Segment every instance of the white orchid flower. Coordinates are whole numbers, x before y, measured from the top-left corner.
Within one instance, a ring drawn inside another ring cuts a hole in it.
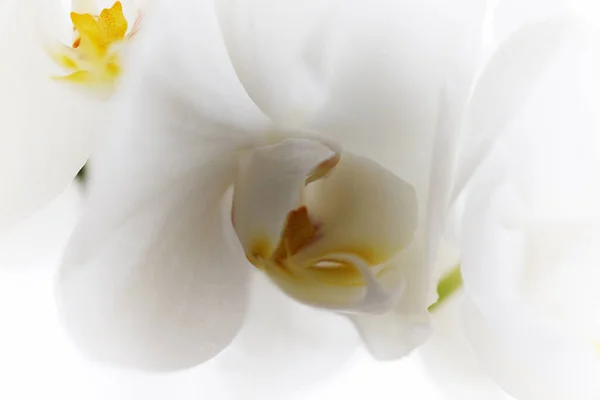
[[[429,336],[428,306],[435,300],[433,276],[427,266],[425,218],[439,93],[450,68],[467,83],[476,63],[484,4],[475,0],[465,1],[461,8],[442,1],[409,3],[402,9],[395,1],[361,2],[249,2],[197,0],[173,3],[157,1],[145,18],[138,49],[116,99],[103,148],[95,154],[87,208],[67,250],[56,288],[65,325],[78,344],[98,360],[141,368],[162,370],[191,367],[216,355],[233,340],[244,320],[249,276],[257,268],[290,297],[310,306],[350,315],[376,358],[401,358]],[[433,29],[417,41],[414,33]],[[469,89],[456,84],[461,97]]]
[[[476,171],[464,196],[464,211],[459,232],[464,293],[442,308],[438,335],[424,349],[424,356],[451,399],[499,399],[538,400],[597,399],[600,395],[600,297],[597,289],[600,257],[600,137],[598,113],[600,106],[600,45],[597,27],[549,22],[521,29],[502,45],[483,73],[473,95],[463,134],[467,145],[460,159],[458,179],[474,174],[465,168],[472,154],[487,154],[486,160]]]
[[[0,229],[3,230],[42,207],[67,187],[86,161],[92,148],[96,127],[100,125],[106,111],[106,98],[122,68],[122,53],[135,24],[125,18],[123,7],[119,1],[99,12],[94,1],[74,1],[71,9],[65,8],[60,1],[10,0],[3,4],[0,26],[2,60],[0,64],[0,79],[2,110],[0,114],[0,131],[3,135],[0,150],[0,179],[3,183],[0,198]]]

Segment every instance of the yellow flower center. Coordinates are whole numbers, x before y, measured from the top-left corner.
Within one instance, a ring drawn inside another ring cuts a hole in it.
[[[90,14],[71,13],[71,19],[76,36],[72,46],[64,46],[52,53],[52,57],[60,66],[69,71],[67,75],[58,78],[72,82],[86,84],[112,84],[121,72],[119,54],[115,47],[127,37],[131,36],[134,32],[127,35],[128,23],[123,13],[121,4],[118,0],[111,8],[103,9],[98,17]]]

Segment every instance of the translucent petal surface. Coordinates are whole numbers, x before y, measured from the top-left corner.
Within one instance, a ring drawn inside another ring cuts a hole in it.
[[[232,65],[231,59],[225,44],[217,16],[215,2],[207,0],[182,2],[177,7],[173,7],[171,2],[164,0],[157,0],[152,2],[147,13],[144,17],[144,29],[138,33],[140,43],[131,56],[132,68],[137,69],[132,75],[151,76],[159,81],[155,90],[160,91],[174,103],[181,101],[184,107],[213,122],[250,130],[258,128],[263,129],[268,120],[260,111],[250,98],[243,87]],[[197,129],[198,134],[202,134],[204,129]],[[196,51],[188,51],[192,47]]]
[[[449,124],[460,119],[464,99],[468,94],[481,48],[481,29],[486,7],[486,1],[464,1],[449,3],[437,1],[408,1],[398,2],[381,0],[373,3],[349,2],[338,18],[339,28],[334,37],[335,65],[328,102],[313,123],[315,127],[339,140],[348,151],[375,160],[415,189],[418,206],[418,228],[412,245],[396,261],[415,271],[427,267],[427,240],[426,224],[435,134],[441,124]],[[422,323],[423,314],[417,309],[426,307],[425,303],[434,301],[434,285],[428,277],[405,287],[405,301],[399,304],[401,314],[414,313]],[[441,96],[442,88],[449,82],[453,82],[453,88]],[[450,126],[443,126],[450,132],[454,129]],[[442,116],[445,122],[438,122]]]
[[[529,0],[525,3],[518,0],[492,0],[492,3],[496,3],[493,24],[493,41],[496,46],[508,37],[507,36],[521,28],[524,25],[567,16],[568,15],[576,16],[597,24],[600,13],[600,6],[595,0]]]
[[[57,290],[64,324],[79,346],[101,361],[147,369],[178,369],[192,366],[211,358],[232,340],[241,325],[246,294],[247,263],[233,238],[225,192],[233,181],[237,165],[237,151],[261,141],[256,133],[265,128],[264,119],[239,86],[227,58],[209,2],[185,2],[188,12],[181,15],[167,7],[147,18],[144,32],[140,32],[140,51],[131,57],[136,76],[126,75],[106,130],[110,133],[91,165],[91,183],[86,211],[71,240],[59,278]],[[177,41],[188,46],[203,38],[197,52],[176,52],[164,39],[186,33],[188,29],[200,29],[186,41]],[[254,134],[234,128],[241,121]],[[194,23],[203,11],[207,12],[202,24]],[[179,24],[167,23],[177,16]]]
[[[404,356],[426,341],[432,332],[428,308],[436,299],[434,278],[432,271],[426,268],[425,252],[425,244],[422,236],[416,236],[408,248],[398,254],[394,260],[391,268],[397,275],[394,280],[401,283],[401,288],[395,307],[385,314],[359,315],[352,317],[352,321],[356,324],[373,356],[382,360],[389,360],[399,358]]]
[[[389,360],[398,359],[407,355],[413,350],[423,344],[429,338],[431,331],[428,318],[424,318],[420,321],[414,317],[406,316],[392,311],[382,315],[357,315],[351,317],[365,341],[367,347],[373,356],[380,360]]]
[[[517,399],[539,399],[566,400],[571,398],[586,399],[593,399],[597,397],[598,389],[597,377],[598,375],[597,356],[583,345],[552,331],[546,327],[533,323],[525,317],[517,316],[512,320],[512,324],[518,324],[518,330],[511,326],[502,326],[483,317],[474,306],[467,317],[465,326],[468,339],[485,369],[506,391]]]
[[[3,183],[0,193],[0,230],[28,215],[51,200],[68,186],[89,155],[98,124],[105,110],[105,103],[92,94],[84,92],[50,78],[57,71],[43,44],[50,40],[39,26],[40,18],[36,1],[9,1],[1,12],[9,17],[0,27],[1,36],[0,51],[2,58],[0,65],[0,85],[2,89],[0,96],[0,131],[2,135],[2,144],[0,148],[0,179]],[[48,13],[43,17],[57,23],[60,19],[60,2],[48,2],[44,8]]]
[[[511,120],[539,76],[544,70],[561,47],[561,43],[568,39],[574,40],[579,34],[574,21],[561,19],[527,26],[519,30],[509,37],[493,55],[478,78],[469,106],[460,138],[461,144],[453,191],[449,199],[452,204],[464,189],[482,161],[488,155],[496,140]]]
[[[80,346],[102,361],[152,369],[172,369],[192,366],[213,356],[232,339],[241,323],[245,296],[246,262],[229,235],[233,234],[228,221],[229,211],[222,207],[221,199],[229,183],[235,166],[228,162],[221,165],[213,160],[171,181],[163,182],[162,193],[145,192],[146,197],[136,197],[135,190],[118,191],[123,208],[94,202],[95,193],[107,194],[101,184],[92,190],[90,203],[73,237],[59,277],[58,292],[62,318],[71,335]],[[131,188],[136,188],[135,162],[128,158],[127,166],[134,169],[119,172],[119,177],[109,184],[128,183]],[[136,210],[123,215],[123,209],[132,204]],[[117,154],[112,153],[112,162],[118,162]],[[161,150],[174,150],[165,146],[160,142]],[[132,199],[134,203],[124,202],[123,198]],[[97,163],[94,168],[101,168],[103,164]],[[152,169],[143,171],[152,175]]]
[[[597,109],[600,104],[597,72],[600,59],[595,31],[582,31],[565,39],[548,65],[517,108],[470,190],[465,215],[462,268],[466,290],[476,304],[469,310],[466,326],[468,337],[486,369],[506,390],[517,398],[571,399],[592,399],[598,397],[600,367],[597,350],[600,322],[596,311],[600,305],[596,284],[598,277],[599,210],[597,201],[600,190],[598,184],[599,158]]]
[[[69,188],[46,206],[35,213],[14,228],[0,236],[0,268],[20,270],[44,265],[49,260],[58,260],[66,242],[80,214],[82,205],[82,190],[78,183],[73,183]],[[50,268],[49,264],[44,268]]]
[[[252,98],[264,112],[276,121],[285,124],[299,124],[319,110],[326,98],[331,70],[331,32],[335,27],[335,18],[342,8],[343,2],[336,0],[285,1],[269,0],[241,1],[235,0],[218,0],[217,5],[220,24],[234,66],[242,83]]]
[[[349,360],[359,346],[359,338],[351,325],[344,317],[302,305],[286,296],[265,277],[258,273],[254,276],[246,323],[230,347],[211,364],[220,371],[218,381],[222,387],[223,400],[273,398],[299,398],[327,383],[341,372],[342,368]]]
[[[468,297],[461,293],[436,310],[432,318],[434,332],[430,339],[419,349],[418,353],[434,381],[438,386],[446,399],[453,400],[508,400],[509,396],[490,377],[483,368],[465,335],[463,322],[466,302],[470,301]]]
[[[474,73],[480,49],[481,25],[485,9],[485,1],[469,0],[450,3],[436,0],[420,1],[401,1],[378,0],[374,2],[353,1],[345,3],[344,12],[338,16],[338,29],[333,33],[334,68],[328,101],[313,124],[317,129],[334,137],[350,152],[373,159],[416,187],[418,198],[426,197],[433,139],[436,125],[440,89],[447,79]],[[463,91],[468,91],[470,82],[467,78]]]
[[[446,222],[454,215],[448,215],[448,203],[453,182],[453,174],[458,155],[460,133],[469,93],[465,88],[469,79],[474,79],[474,77],[464,76],[456,76],[445,83],[441,90],[437,124],[435,136],[428,197],[426,226],[426,230],[428,238],[426,259],[428,268],[433,269],[438,263],[439,253],[444,253],[443,240]],[[440,260],[443,264],[446,260]],[[452,221],[447,225],[451,225]]]

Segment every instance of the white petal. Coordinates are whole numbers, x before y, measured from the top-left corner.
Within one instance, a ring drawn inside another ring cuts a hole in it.
[[[151,3],[149,12],[144,15],[143,26],[136,38],[136,42],[129,60],[131,73],[123,78],[134,80],[145,79],[149,76],[158,81],[156,89],[165,96],[172,96],[172,107],[180,106],[218,124],[236,127],[241,130],[263,129],[268,120],[248,96],[235,71],[225,44],[217,16],[215,3],[209,0],[183,1],[175,8],[171,2],[159,0]],[[185,126],[185,131],[205,134],[200,127]]]
[[[432,333],[428,318],[418,319],[392,311],[382,315],[373,315],[365,314],[352,316],[351,319],[356,325],[363,338],[367,347],[373,356],[379,360],[391,360],[398,359],[405,356],[425,342]]]
[[[563,17],[567,15],[573,15],[587,20],[596,24],[600,15],[600,8],[597,2],[592,0],[529,0],[525,3],[518,0],[493,0],[496,4],[493,25],[493,40],[496,45],[503,42],[510,34],[515,32],[525,25]]]
[[[598,187],[599,153],[597,108],[599,104],[597,71],[600,61],[597,40],[575,35],[565,42],[534,88],[520,105],[470,189],[465,213],[462,269],[466,289],[476,305],[471,311],[467,326],[470,340],[486,368],[505,389],[518,398],[571,399],[594,399],[600,392],[600,366],[597,348],[600,335],[600,321],[597,315],[600,299],[597,292],[599,226]]]
[[[234,66],[242,83],[252,98],[265,113],[279,123],[296,124],[303,121],[321,107],[326,98],[328,79],[331,72],[329,54],[329,34],[335,21],[334,17],[343,3],[338,0],[312,0],[299,2],[287,0],[256,0],[252,1],[220,0],[217,4],[222,31]]]
[[[333,379],[359,347],[359,338],[350,323],[343,317],[325,311],[313,309],[288,298],[261,274],[256,274],[253,282],[246,323],[231,346],[216,359],[214,365],[220,370],[219,379],[223,387],[223,399],[254,399],[275,398],[284,399],[299,396]]]
[[[517,398],[535,398],[539,395],[547,399],[596,398],[599,389],[597,377],[600,373],[594,337],[570,332],[575,325],[563,329],[538,310],[527,300],[528,278],[537,267],[529,254],[534,250],[530,248],[525,232],[514,228],[518,216],[507,212],[513,201],[505,195],[498,198],[495,207],[501,207],[505,210],[499,214],[497,209],[482,215],[482,210],[467,209],[467,217],[464,228],[463,269],[465,287],[477,305],[470,313],[467,326],[468,337],[486,369],[503,388]],[[554,296],[561,297],[570,295],[560,288],[565,286],[565,281],[553,284]],[[550,265],[541,265],[547,270],[541,272],[547,279]],[[569,235],[568,231],[561,231],[561,235]],[[563,243],[553,250],[561,249]],[[579,290],[586,290],[580,284]]]
[[[532,321],[518,316],[499,325],[484,318],[473,305],[468,311],[465,325],[467,336],[482,364],[494,379],[510,394],[518,399],[535,399],[566,400],[575,398],[585,400],[597,399],[600,390],[598,358],[584,343],[576,342]]]
[[[471,310],[467,326],[468,337],[482,363],[491,375],[504,389],[517,398],[542,398],[564,400],[571,398],[586,399],[596,398],[600,388],[597,377],[600,371],[594,336],[586,337],[582,330],[579,335],[567,329],[563,329],[532,306],[524,295],[527,289],[527,277],[534,266],[529,258],[525,232],[515,229],[514,221],[519,217],[510,213],[512,201],[507,193],[491,203],[505,211],[487,209],[480,203],[467,209],[464,230],[463,254],[462,267],[465,287],[477,306]],[[555,285],[555,296],[567,295]]]
[[[484,370],[465,335],[463,323],[463,316],[466,303],[471,300],[463,293],[457,293],[456,297],[451,299],[444,305],[436,309],[432,317],[434,333],[428,341],[423,346],[419,348],[418,352],[432,378],[447,400],[508,400],[509,396],[500,388]]]
[[[595,90],[588,91],[589,86],[600,87],[600,81],[594,71],[600,67],[600,55],[596,41],[581,35],[572,35],[556,53],[554,60],[538,78],[539,82],[515,111],[512,120],[505,124],[507,128],[473,183],[473,187],[469,194],[465,224],[477,231],[467,233],[475,242],[464,242],[476,254],[486,257],[481,245],[486,238],[485,250],[501,253],[502,257],[496,271],[489,266],[483,270],[477,267],[488,264],[481,258],[475,263],[464,266],[465,284],[473,277],[483,283],[490,270],[497,274],[493,286],[474,286],[470,293],[484,299],[506,300],[507,288],[519,279],[521,245],[531,246],[529,236],[540,236],[535,226],[545,228],[547,236],[556,236],[567,241],[571,232],[565,230],[563,236],[547,229],[554,223],[566,228],[568,223],[597,222],[599,193],[597,182],[599,169],[597,132],[598,120],[595,105],[600,105],[600,98]],[[514,250],[501,252],[495,248],[503,245]],[[478,306],[482,307],[477,297]]]
[[[39,26],[42,20],[36,7],[37,1],[9,1],[2,13],[8,17],[0,26],[0,52],[2,59],[0,66],[0,131],[3,135],[0,150],[0,178],[2,185],[0,192],[0,230],[30,214],[50,201],[67,187],[89,156],[96,127],[105,111],[104,102],[97,98],[50,77],[57,72],[53,63],[44,46],[42,30]],[[68,12],[60,8],[60,3],[56,2],[45,2],[46,19],[54,22],[62,10],[68,18]]]
[[[505,133],[506,145],[511,151],[509,167],[506,171],[522,197],[529,219],[541,222],[597,222],[600,218],[600,185],[594,184],[600,180],[600,119],[596,111],[600,105],[600,78],[596,72],[600,67],[600,36],[598,30],[589,30],[566,41],[558,54],[517,114]]]
[[[484,1],[467,1],[449,4],[436,1],[404,2],[378,1],[374,3],[357,2],[348,5],[341,19],[349,29],[336,37],[336,67],[330,99],[314,125],[337,139],[350,151],[377,161],[416,189],[419,228],[410,247],[401,253],[397,264],[406,266],[405,287],[396,309],[388,315],[360,317],[361,330],[371,349],[381,358],[389,358],[403,355],[426,338],[428,333],[426,308],[432,302],[433,286],[426,266],[424,228],[433,143],[439,106],[438,101],[441,86],[450,79],[458,86],[452,91],[451,102],[457,108],[449,107],[447,121],[460,119],[460,100],[454,96],[465,97],[470,87],[470,78],[474,73],[480,46],[480,33],[485,7]],[[405,342],[392,336],[398,331],[410,332]]]
[[[130,214],[136,211],[139,204],[154,196],[164,195],[167,188],[202,171],[198,179],[213,179],[202,167],[207,163],[220,165],[223,169],[234,168],[237,151],[266,143],[265,133],[269,127],[265,118],[251,101],[239,83],[229,62],[219,31],[212,3],[208,1],[181,2],[181,7],[174,9],[165,2],[157,2],[145,21],[144,30],[140,32],[121,86],[117,92],[109,119],[103,124],[98,149],[90,168],[90,196],[88,200],[95,207],[101,208],[103,213],[116,213],[114,221],[106,221],[97,226],[97,234],[106,235]],[[189,52],[184,48],[198,37],[202,39],[195,52]],[[90,242],[90,249],[78,249],[81,254],[94,251],[94,243]],[[129,193],[126,201],[115,193]],[[188,36],[190,40],[182,41],[174,38]],[[214,176],[221,174],[218,167]],[[98,232],[100,226],[107,232]],[[197,23],[199,17],[203,23]]]
[[[43,208],[6,233],[0,236],[1,249],[0,256],[0,268],[6,268],[23,269],[28,267],[44,265],[49,260],[56,262],[59,258],[70,235],[79,218],[82,206],[82,189],[79,184],[75,182],[64,192]]]
[[[469,105],[461,136],[461,149],[452,192],[450,198],[451,203],[455,202],[481,163],[493,148],[495,142],[515,113],[552,59],[559,51],[563,43],[581,34],[571,20],[555,20],[525,27],[514,33],[494,54],[479,77]]]
[[[246,294],[247,264],[233,236],[228,210],[223,209],[226,190],[233,182],[237,166],[238,151],[261,142],[261,136],[233,128],[243,122],[248,129],[265,129],[264,120],[242,90],[226,79],[230,73],[222,44],[218,40],[217,25],[208,2],[185,3],[189,10],[165,8],[146,19],[145,34],[140,33],[140,50],[131,61],[136,72],[124,80],[121,92],[116,95],[114,110],[106,129],[106,142],[92,161],[88,206],[69,246],[58,282],[58,295],[64,323],[79,346],[101,361],[148,369],[173,369],[189,367],[211,358],[231,341],[241,325]],[[170,58],[171,44],[193,46],[196,36],[165,43],[162,39],[188,30],[198,35],[198,52],[178,51]],[[162,25],[180,15],[179,24]],[[197,22],[203,10],[208,12],[202,23]],[[160,64],[171,61],[170,68]]]
[[[449,79],[443,87],[440,96],[440,100],[434,144],[428,195],[427,207],[426,234],[428,238],[427,247],[427,267],[433,269],[438,263],[438,258],[444,249],[443,245],[444,227],[448,225],[446,219],[451,219],[452,215],[448,215],[448,203],[451,192],[454,168],[458,157],[460,129],[469,92],[464,89],[468,86],[467,81],[473,77],[467,76],[456,76],[453,80]]]
[[[213,168],[211,176],[206,177],[201,169],[196,175],[184,177],[165,186],[166,193],[137,200],[137,210],[122,219],[120,207],[111,212],[91,202],[70,244],[58,281],[58,294],[63,322],[78,345],[100,361],[147,369],[174,369],[190,367],[214,356],[233,339],[242,321],[246,291],[245,284],[249,267],[232,239],[227,210],[220,207],[220,199],[229,183],[225,174],[233,172],[233,167],[206,164],[204,168]],[[126,197],[133,192],[123,191],[118,195]],[[134,186],[135,182],[129,175],[130,184]]]
[[[393,262],[392,270],[397,276],[392,280],[400,283],[400,291],[395,299],[396,305],[392,310],[382,314],[356,315],[352,318],[372,355],[381,360],[389,360],[403,357],[426,341],[432,332],[428,307],[435,302],[436,298],[433,272],[426,266],[424,241],[422,236],[416,236],[408,248],[401,252]],[[385,284],[385,277],[380,280]]]
[[[328,102],[314,123],[315,127],[339,140],[347,151],[373,159],[416,187],[419,199],[425,202],[428,184],[440,89],[445,82],[458,76],[471,76],[474,72],[480,48],[481,26],[486,2],[479,0],[463,0],[450,3],[442,0],[412,0],[406,1],[379,0],[371,2],[346,2],[344,12],[340,16],[334,40],[334,56],[335,67]],[[469,91],[469,79],[459,84],[462,91]]]

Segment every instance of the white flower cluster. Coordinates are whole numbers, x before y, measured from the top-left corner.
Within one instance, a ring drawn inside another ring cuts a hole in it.
[[[247,374],[297,389],[334,374],[361,344],[378,360],[399,359],[416,349],[446,396],[453,399],[580,400],[600,399],[600,43],[593,2],[561,0],[183,0],[115,1],[4,0],[0,4],[0,229],[3,234],[22,230],[26,220],[62,193],[86,163],[83,209],[62,256],[53,286],[61,324],[79,351],[97,362],[131,369],[158,372],[185,370],[207,362],[222,363],[239,384],[252,386]],[[29,238],[26,229],[18,235],[30,244],[20,252],[54,251],[39,231]],[[312,374],[294,375],[294,365],[311,365]],[[263,378],[257,361],[278,366]],[[284,331],[294,336],[293,348],[278,341]],[[66,230],[47,221],[46,234]],[[236,347],[243,361],[230,356]],[[5,241],[6,253],[16,251]]]

